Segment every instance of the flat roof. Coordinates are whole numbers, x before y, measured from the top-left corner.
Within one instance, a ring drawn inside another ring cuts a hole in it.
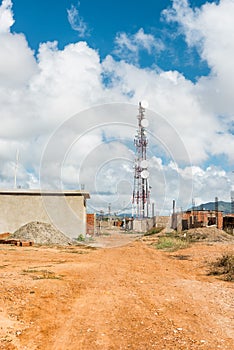
[[[0,195],[32,195],[39,196],[37,195],[46,196],[82,196],[86,199],[90,199],[90,195],[89,192],[78,190],[63,190],[65,191],[59,190],[49,190],[31,189],[0,189]]]

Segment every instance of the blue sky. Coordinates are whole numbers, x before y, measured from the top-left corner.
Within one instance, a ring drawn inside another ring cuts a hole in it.
[[[164,70],[173,69],[177,70],[182,73],[191,80],[196,80],[197,77],[208,73],[209,69],[206,62],[200,59],[195,48],[188,48],[185,43],[183,35],[179,31],[177,25],[173,23],[169,25],[165,21],[162,15],[162,11],[171,5],[171,0],[153,1],[155,0],[137,1],[127,1],[121,0],[114,2],[106,0],[97,1],[87,0],[79,1],[59,0],[61,1],[51,0],[46,1],[14,0],[14,13],[17,20],[12,28],[17,32],[23,32],[26,36],[29,44],[36,52],[41,42],[58,40],[59,49],[70,43],[74,43],[78,40],[84,40],[93,48],[98,50],[101,58],[115,51],[115,38],[117,33],[122,32],[133,34],[141,28],[147,33],[152,33],[165,44],[165,48],[155,56],[150,55],[145,52],[140,52],[140,59],[139,63],[141,67],[147,67],[155,64]],[[67,11],[74,5],[78,10],[80,16],[87,25],[87,32],[81,36],[77,32],[73,30],[67,19]],[[199,7],[208,1],[202,0],[194,0],[189,2],[193,8]],[[118,59],[118,55],[113,55]]]
[[[176,199],[179,207],[190,206],[193,197],[196,203],[210,201],[216,196],[224,200],[230,200],[230,192],[233,188],[234,148],[233,124],[234,120],[234,105],[233,101],[234,81],[233,59],[234,55],[234,0],[207,1],[203,0],[125,1],[96,1],[86,0],[74,1],[2,0],[0,4],[0,98],[1,112],[0,151],[0,187],[11,187],[14,181],[16,151],[19,150],[19,163],[17,169],[18,184],[23,187],[39,187],[41,160],[46,157],[47,145],[53,145],[53,159],[46,166],[46,185],[53,187],[59,184],[67,188],[79,188],[83,182],[92,195],[92,208],[107,208],[110,198],[116,208],[131,201],[131,189],[133,177],[132,166],[134,159],[134,147],[133,142],[138,102],[146,99],[150,105],[146,113],[150,123],[150,183],[157,210],[167,214],[171,209],[172,199]],[[79,122],[74,118],[74,127],[68,122],[75,114]],[[62,165],[58,175],[54,168],[55,164]],[[49,141],[59,134],[58,144]],[[100,195],[110,193],[111,197]]]

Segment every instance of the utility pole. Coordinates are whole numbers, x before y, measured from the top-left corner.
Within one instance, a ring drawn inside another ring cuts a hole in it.
[[[216,221],[216,227],[219,228],[219,221],[218,223],[219,215],[218,217],[219,213],[218,215],[219,208],[218,203],[219,205],[218,201],[218,197],[215,197],[215,207]]]
[[[234,190],[231,190],[231,213],[234,214]],[[234,173],[234,171],[231,172]]]

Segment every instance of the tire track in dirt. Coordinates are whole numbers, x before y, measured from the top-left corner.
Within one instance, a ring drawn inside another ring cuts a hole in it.
[[[197,348],[210,349],[210,342],[225,349],[229,348],[222,340],[226,335],[221,332],[210,331],[216,322],[216,317],[213,319],[209,312],[211,305],[207,300],[207,290],[204,282],[197,282],[187,276],[187,272],[180,269],[176,265],[175,261],[170,260],[161,253],[148,248],[139,243],[135,243],[126,247],[98,252],[96,258],[102,263],[92,266],[91,278],[90,273],[82,278],[87,287],[85,293],[80,296],[74,304],[68,321],[55,336],[52,341],[54,350],[67,348],[73,350],[78,346],[79,349],[148,349],[152,348],[173,349]],[[191,287],[185,288],[186,283]],[[200,295],[200,299],[195,296]]]

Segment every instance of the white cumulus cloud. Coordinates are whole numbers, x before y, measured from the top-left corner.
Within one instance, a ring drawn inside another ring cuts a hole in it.
[[[11,27],[14,23],[13,15],[12,10],[12,1],[10,0],[3,0],[0,9],[0,33],[4,33],[9,32]]]

